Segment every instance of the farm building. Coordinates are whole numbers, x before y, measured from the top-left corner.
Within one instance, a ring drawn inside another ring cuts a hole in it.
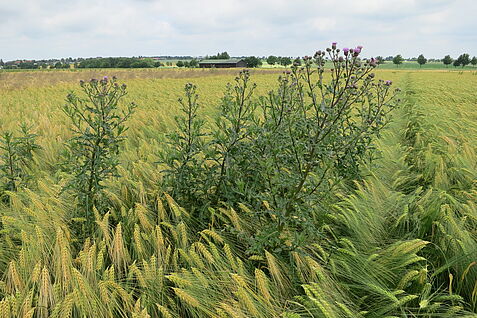
[[[245,61],[240,59],[229,59],[225,60],[219,59],[210,59],[206,60],[203,60],[199,62],[199,67],[202,68],[229,68],[242,67],[246,67],[247,65]]]

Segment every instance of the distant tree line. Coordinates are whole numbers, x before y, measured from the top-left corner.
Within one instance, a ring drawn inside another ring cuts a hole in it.
[[[477,57],[475,57],[475,56],[471,59],[469,54],[465,53],[462,53],[458,58],[454,60],[450,55],[446,55],[442,60],[443,64],[447,66],[452,65],[455,67],[460,67],[458,66],[464,67],[470,64],[476,67],[477,63]]]
[[[292,59],[289,57],[283,57],[270,55],[266,60],[267,64],[272,65],[278,65],[287,66],[292,64]]]
[[[421,54],[416,58],[407,59],[410,61],[416,61],[419,65],[421,67],[430,61],[433,62],[441,62],[447,66],[452,65],[455,67],[460,67],[458,66],[464,67],[470,64],[476,67],[477,63],[477,57],[470,58],[470,55],[466,53],[462,53],[457,59],[453,59],[450,55],[446,55],[443,59],[439,60],[440,59],[429,59],[425,58],[423,54]],[[388,57],[384,60],[391,60],[398,67],[406,60],[399,54],[391,58]]]
[[[4,61],[0,59],[0,68],[7,69],[41,69],[52,68],[61,69],[70,68],[72,64],[81,60],[82,59],[74,59],[70,57],[69,58],[42,60],[17,60],[4,62]]]
[[[175,66],[173,61],[159,61],[157,58],[165,59],[165,57],[157,57],[155,58],[138,56],[140,57],[114,57],[78,58],[70,58],[42,60],[19,60],[3,62],[0,58],[0,68],[7,69],[56,69],[83,68],[152,68],[164,66]],[[454,59],[448,54],[442,59],[427,59],[422,53],[416,58],[403,58],[401,54],[385,57],[379,56],[375,57],[378,65],[390,61],[398,67],[405,61],[410,61],[417,62],[420,67],[430,62],[442,62],[445,66],[464,67],[468,65],[477,66],[477,56],[471,58],[469,54],[465,53]],[[270,65],[277,65],[288,66],[294,64],[301,65],[302,61],[299,57],[293,59],[289,57],[284,57],[271,55],[266,58],[253,56],[241,57],[247,63],[247,67],[260,67],[264,60]],[[182,56],[178,57],[170,56],[166,59],[179,59],[175,64],[178,67],[194,68],[198,67],[199,61],[189,56]],[[231,59],[230,55],[226,51],[205,58],[209,59]]]
[[[198,61],[197,59],[193,59],[189,61],[185,61],[179,60],[176,64],[177,67],[193,68],[198,67]]]
[[[109,57],[105,58],[94,58],[86,59],[80,62],[77,66],[79,68],[150,68],[163,66],[162,63],[151,58],[143,58],[113,57]]]

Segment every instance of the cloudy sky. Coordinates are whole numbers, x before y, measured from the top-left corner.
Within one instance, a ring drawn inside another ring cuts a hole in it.
[[[332,41],[338,41],[340,47],[363,45],[365,56],[401,54],[408,58],[422,53],[427,57],[441,57],[448,53],[455,56],[464,52],[477,56],[477,1],[473,0],[259,0],[0,0],[0,56],[3,60],[103,56],[206,55],[226,50],[233,56],[252,55],[266,56],[275,55],[302,56],[326,47]]]

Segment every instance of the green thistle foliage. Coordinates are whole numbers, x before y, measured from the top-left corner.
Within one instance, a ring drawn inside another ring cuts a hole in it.
[[[258,229],[252,229],[246,236],[250,241],[250,252],[259,253],[265,249],[279,252],[299,247],[316,238],[316,229],[322,219],[321,212],[332,189],[339,184],[361,178],[359,168],[361,163],[373,156],[373,141],[388,122],[388,114],[396,107],[398,90],[391,89],[391,81],[376,81],[373,71],[377,60],[362,61],[359,57],[360,48],[343,55],[335,48],[328,51],[328,58],[334,62],[330,80],[325,80],[325,52],[316,53],[315,58],[305,57],[302,66],[296,62],[291,70],[279,78],[278,89],[256,99],[254,95],[255,87],[247,70],[240,72],[233,85],[229,84],[221,103],[221,110],[207,144],[201,130],[203,122],[197,118],[197,98],[194,88],[186,87],[186,99],[189,105],[182,108],[186,116],[179,122],[179,133],[171,135],[169,143],[174,145],[168,161],[170,175],[175,181],[171,193],[183,193],[187,189],[187,202],[201,211],[201,220],[208,223],[213,215],[207,215],[209,208],[224,203],[229,206],[234,206],[239,202],[246,204],[255,211],[253,223],[262,224]],[[194,161],[191,166],[191,157],[201,162]],[[183,167],[192,169],[185,173]]]
[[[71,121],[72,125],[73,136],[68,144],[72,162],[70,162],[72,172],[74,177],[67,187],[73,190],[74,194],[78,199],[78,211],[81,217],[86,217],[86,228],[89,229],[94,220],[93,207],[97,208],[100,213],[105,210],[101,197],[104,186],[102,182],[109,177],[116,176],[116,170],[119,163],[118,158],[120,146],[124,139],[124,134],[127,129],[125,123],[130,117],[137,106],[133,103],[127,104],[124,110],[120,109],[119,102],[127,93],[125,84],[119,85],[115,78],[110,79],[106,77],[100,81],[93,79],[87,83],[82,81],[81,85],[84,95],[80,97],[71,92],[67,97],[67,102],[63,109]]]
[[[167,165],[168,169],[164,170],[165,176],[164,186],[176,199],[193,212],[195,207],[200,206],[199,199],[205,196],[207,191],[205,187],[206,159],[203,154],[206,144],[203,138],[207,135],[204,131],[204,120],[198,118],[198,108],[199,110],[198,98],[195,85],[188,83],[184,87],[185,95],[185,99],[180,98],[179,101],[183,115],[175,118],[177,126],[177,131],[168,135],[168,146],[161,154],[161,162]]]
[[[37,135],[30,132],[31,128],[25,124],[20,125],[20,136],[15,136],[10,132],[5,132],[0,141],[0,150],[2,150],[0,157],[2,161],[0,165],[1,176],[5,180],[3,184],[3,191],[17,191],[18,187],[24,186],[31,177],[26,170],[30,165],[34,151],[41,148],[35,142]]]

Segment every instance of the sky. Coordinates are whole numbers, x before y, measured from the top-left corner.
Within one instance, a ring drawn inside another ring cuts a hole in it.
[[[455,57],[463,53],[477,56],[477,1],[472,0],[239,0],[25,0],[0,0],[0,59],[6,60],[23,59],[42,59],[68,57],[187,55],[200,56],[226,51],[233,56],[266,56],[270,55],[291,56],[311,55],[317,50],[326,48],[334,41],[338,42],[338,47],[351,47],[363,45],[363,56],[385,56],[401,54],[405,57],[415,57],[421,53],[430,58],[441,58],[447,54]]]

